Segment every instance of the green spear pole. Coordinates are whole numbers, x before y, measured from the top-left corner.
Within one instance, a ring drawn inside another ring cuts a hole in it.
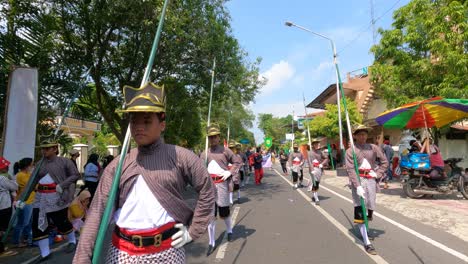
[[[98,264],[100,260],[100,256],[102,252],[105,236],[109,225],[112,212],[116,198],[121,176],[123,163],[125,159],[129,145],[130,140],[131,136],[130,129],[130,125],[129,125],[126,132],[125,138],[123,143],[122,150],[116,170],[103,215],[100,225],[99,231],[97,236],[95,245],[93,253],[92,264]],[[160,16],[159,22],[156,34],[153,42],[152,49],[150,55],[140,87],[141,87],[149,81],[149,78],[153,65],[164,22],[166,11],[169,1],[170,0],[165,0],[163,6]]]
[[[211,72],[212,74],[211,81],[210,96],[208,113],[207,124],[207,129],[210,125],[211,111],[212,101],[213,91],[215,75],[216,62],[216,58],[214,58],[213,61],[213,67]],[[206,136],[205,147],[205,163],[207,166],[208,156],[208,135]]]

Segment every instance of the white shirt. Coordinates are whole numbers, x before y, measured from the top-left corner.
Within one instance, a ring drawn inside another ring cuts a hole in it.
[[[114,220],[119,227],[132,230],[143,230],[157,228],[167,223],[175,221],[162,206],[150,190],[143,177],[139,175],[135,183],[122,208],[117,210],[114,216]]]
[[[46,176],[45,176],[39,180],[39,184],[51,184],[55,183],[53,179],[51,178],[50,174],[47,173]]]

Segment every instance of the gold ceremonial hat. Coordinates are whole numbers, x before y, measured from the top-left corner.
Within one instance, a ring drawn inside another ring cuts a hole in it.
[[[293,148],[297,148],[298,146],[297,142],[296,144],[295,142],[293,145]]]
[[[51,147],[58,146],[58,143],[55,141],[49,140],[45,140],[41,142],[39,146],[36,147],[39,148],[47,148]]]
[[[321,142],[321,139],[317,138],[313,138],[311,141],[311,143],[320,142]]]
[[[236,147],[237,143],[233,140],[230,140],[228,146],[229,148],[233,148]]]
[[[158,86],[153,83],[149,82],[142,86],[143,87],[136,88],[129,86],[124,86],[123,90],[126,108],[122,110],[117,110],[117,112],[153,112],[157,113],[161,112],[165,112],[165,103],[166,99],[164,86]]]
[[[210,136],[220,135],[220,129],[218,124],[214,123],[210,124],[210,125],[207,130],[207,135]]]
[[[355,126],[352,130],[353,135],[360,131],[366,131],[368,133],[370,132],[371,128],[361,124],[359,124]]]

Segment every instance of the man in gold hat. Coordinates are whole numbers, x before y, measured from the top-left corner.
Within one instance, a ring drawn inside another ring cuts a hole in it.
[[[207,134],[209,143],[208,152],[203,152],[201,158],[206,159],[208,167],[208,171],[217,189],[217,195],[216,204],[214,212],[215,216],[219,215],[224,220],[226,227],[228,241],[232,241],[232,224],[230,215],[229,186],[233,176],[237,174],[242,161],[228,148],[225,148],[221,142],[219,125],[213,123],[208,128]],[[207,255],[209,255],[215,250],[215,219],[208,225],[209,245]]]
[[[376,206],[376,193],[378,190],[378,180],[383,176],[386,171],[388,166],[388,162],[380,147],[373,144],[368,144],[367,139],[370,128],[363,125],[358,125],[353,130],[353,137],[355,140],[355,151],[360,180],[359,183],[354,166],[354,161],[351,147],[346,152],[346,167],[351,186],[354,208],[354,223],[358,224],[364,243],[366,252],[373,255],[377,254],[375,249],[369,240],[364,221],[363,211],[361,205],[360,198],[364,198],[367,211],[367,217],[370,222],[373,217],[373,212]],[[378,159],[381,165],[377,166]]]
[[[298,144],[294,142],[293,147],[293,152],[290,153],[288,161],[289,167],[289,171],[293,172],[292,173],[294,186],[292,187],[295,189],[302,187],[303,175],[303,167],[305,160],[303,155],[299,150]],[[299,178],[299,174],[300,172],[300,176]]]
[[[165,99],[164,88],[148,82],[143,87],[137,88],[124,86],[126,109],[120,112],[129,113],[131,134],[137,146],[128,153],[122,167],[122,173],[119,185],[119,190],[113,215],[116,226],[112,236],[111,246],[105,263],[185,263],[185,252],[183,246],[194,239],[198,239],[205,232],[212,217],[212,209],[214,205],[215,189],[202,160],[191,151],[184,148],[164,143],[161,135],[166,128],[165,113]],[[91,263],[93,250],[101,219],[104,212],[119,159],[115,158],[106,168],[101,178],[88,213],[76,254],[73,263],[86,264]],[[188,183],[198,192],[198,200],[194,210],[187,204],[182,195]]]
[[[66,252],[70,253],[74,251],[76,247],[76,239],[72,224],[68,218],[68,208],[74,197],[76,189],[75,183],[80,177],[78,170],[69,158],[58,157],[58,143],[54,141],[46,141],[41,142],[40,147],[44,160],[40,169],[37,175],[33,180],[32,186],[38,186],[33,204],[32,225],[33,241],[36,241],[39,247],[41,257],[35,261],[42,262],[50,259],[49,236],[49,230],[51,222],[57,228],[60,234],[67,235],[68,241]]]
[[[311,141],[312,147],[308,154],[309,173],[310,173],[312,180],[311,188],[312,194],[312,201],[314,201],[316,205],[319,205],[319,201],[318,192],[320,182],[323,171],[323,167],[328,164],[329,161],[328,156],[323,153],[320,149],[320,139],[316,138]]]

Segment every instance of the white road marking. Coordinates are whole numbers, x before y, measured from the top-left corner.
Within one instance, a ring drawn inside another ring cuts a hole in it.
[[[362,251],[363,251],[365,255],[366,255],[376,263],[379,264],[388,264],[388,262],[384,260],[381,256],[377,255],[371,255],[366,252],[364,248],[364,246],[361,240],[353,235],[342,225],[335,219],[323,209],[319,206],[315,206],[316,209],[329,221],[339,230]],[[282,175],[275,169],[275,172],[280,176],[292,187],[294,185]],[[301,190],[297,189],[297,190],[308,202],[310,201],[310,197],[309,197]],[[357,243],[355,242],[358,241]]]
[[[65,243],[57,247],[50,250],[50,253],[54,253],[61,250],[67,246],[68,245],[68,241],[67,243]],[[26,261],[21,263],[22,264],[28,264],[32,263],[36,261],[36,259],[39,259],[40,257],[40,255],[37,256],[32,258]]]
[[[217,262],[221,261],[224,257],[227,250],[227,247],[229,243],[227,240],[227,232],[226,232],[223,238],[223,242],[222,243],[218,248],[216,256],[216,262]],[[235,207],[231,217],[232,225],[233,229],[235,226],[237,217],[240,210],[240,207],[238,206],[236,207]]]
[[[466,262],[468,262],[468,256],[461,253],[453,249],[446,246],[441,243],[434,240],[408,227],[379,213],[375,212],[374,211],[374,215],[379,217],[388,222],[413,235],[430,244],[456,257]],[[351,203],[353,203],[354,202],[350,199],[326,187],[322,185],[321,187],[326,190],[347,201]]]

